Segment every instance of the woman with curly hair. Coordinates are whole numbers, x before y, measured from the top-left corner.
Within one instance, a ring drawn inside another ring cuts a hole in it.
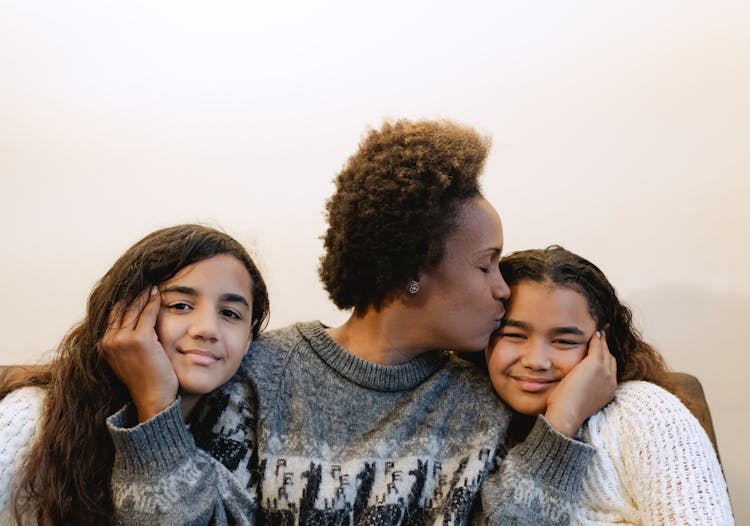
[[[172,376],[164,381],[180,396],[179,417],[187,419],[199,398],[227,381],[236,371],[250,344],[267,320],[269,305],[265,284],[251,257],[237,241],[223,232],[200,225],[181,225],[154,231],[127,250],[97,284],[90,295],[85,318],[65,336],[54,359],[48,365],[4,371],[0,379],[0,481],[0,522],[45,525],[77,524],[82,525],[112,524],[114,511],[110,480],[116,462],[115,447],[106,428],[106,418],[131,400],[126,388],[100,354],[100,345],[106,335],[111,339],[136,331],[136,310],[123,308],[131,304],[137,306],[141,323],[149,319],[151,335],[163,344]],[[203,463],[216,462],[199,450],[196,454]]]
[[[369,132],[336,178],[336,191],[327,203],[328,223],[319,275],[334,304],[352,312],[347,322],[336,328],[317,322],[300,323],[268,333],[253,343],[245,368],[215,396],[207,399],[192,429],[212,435],[206,448],[218,457],[251,496],[255,520],[271,524],[464,524],[482,509],[488,523],[560,524],[567,522],[578,500],[580,478],[594,450],[570,438],[585,419],[609,401],[615,388],[614,361],[601,341],[557,392],[557,404],[539,419],[526,441],[506,454],[502,445],[510,414],[481,374],[449,351],[482,351],[500,323],[509,291],[497,267],[504,240],[499,215],[481,195],[478,180],[490,142],[469,128],[446,121],[399,121]],[[224,507],[220,488],[205,482],[218,474],[188,469],[194,462],[184,448],[167,447],[181,442],[188,432],[172,413],[174,395],[160,396],[156,389],[137,413],[149,420],[119,419],[111,429],[123,451],[122,469],[113,473],[113,483],[131,498],[122,500],[121,516],[132,524],[157,522],[164,511],[153,494],[184,511],[181,523],[194,523],[193,516],[209,517]],[[141,345],[135,337],[133,344],[110,346],[106,355],[113,364],[131,355],[127,365],[116,367],[128,387],[142,376],[143,369],[159,370],[164,359],[157,345]],[[238,416],[247,405],[257,410],[255,426],[244,428]],[[182,498],[169,489],[202,487],[201,500]],[[136,498],[148,488],[148,498]],[[142,393],[151,390],[139,382]]]
[[[665,364],[658,352],[643,340],[633,326],[630,310],[620,302],[613,287],[599,268],[587,260],[558,246],[540,250],[525,250],[508,255],[501,260],[500,269],[512,291],[503,325],[493,337],[487,353],[490,377],[497,392],[516,412],[511,422],[508,441],[512,443],[525,437],[538,414],[547,410],[550,400],[558,386],[585,356],[590,342],[605,338],[617,362],[618,387],[613,402],[587,420],[579,432],[584,441],[596,447],[596,453],[584,476],[582,497],[573,522],[580,525],[629,524],[711,524],[730,525],[734,523],[724,478],[712,444],[700,424],[678,397],[683,396],[669,380]]]

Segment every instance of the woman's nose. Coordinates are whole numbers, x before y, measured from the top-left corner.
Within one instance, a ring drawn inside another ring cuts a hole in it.
[[[501,301],[507,301],[510,296],[510,289],[502,275],[500,271],[498,266],[497,272],[493,281],[492,286],[492,290],[493,296],[496,300]]]

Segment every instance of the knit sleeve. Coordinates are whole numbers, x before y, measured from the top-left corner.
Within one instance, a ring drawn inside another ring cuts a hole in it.
[[[116,524],[123,525],[162,524],[218,525],[237,524],[253,524],[255,502],[251,495],[224,465],[197,447],[193,438],[183,421],[177,401],[161,413],[146,422],[139,424],[133,406],[127,406],[108,419],[108,426],[115,448],[115,459],[111,481]]]
[[[543,416],[539,416],[532,430],[526,439],[508,452],[500,462],[498,470],[488,475],[481,488],[482,507],[488,524],[547,525],[566,525],[571,521],[580,496],[583,475],[595,449],[577,440],[570,439],[555,431]]]
[[[17,475],[31,448],[40,421],[44,403],[45,392],[42,388],[34,387],[25,387],[11,392],[0,401],[0,517],[4,517],[10,505],[14,483]]]
[[[606,426],[620,426],[612,431],[617,433],[623,463],[624,485],[639,511],[643,525],[671,524],[692,525],[704,524],[733,525],[734,521],[724,478],[712,444],[698,421],[676,397],[656,385],[646,382],[628,382],[618,390],[616,420],[609,418]]]

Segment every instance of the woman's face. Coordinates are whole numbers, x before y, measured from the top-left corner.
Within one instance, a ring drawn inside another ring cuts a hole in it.
[[[549,396],[568,372],[586,356],[589,341],[596,330],[595,320],[591,317],[585,297],[577,291],[545,282],[522,281],[511,287],[511,296],[503,326],[493,338],[488,349],[488,367],[491,380],[496,391],[506,403],[519,413],[530,415],[542,414],[546,409]]]
[[[431,271],[420,275],[420,290],[414,298],[418,302],[423,326],[433,339],[431,346],[459,351],[478,351],[485,348],[492,332],[498,328],[504,312],[504,302],[508,297],[510,291],[500,273],[498,264],[503,244],[503,234],[500,219],[494,208],[484,198],[475,198],[466,202],[460,211],[457,227],[446,240],[444,256],[439,265]]]

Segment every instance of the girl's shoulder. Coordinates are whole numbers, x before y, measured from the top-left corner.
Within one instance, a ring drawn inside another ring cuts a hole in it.
[[[46,396],[46,391],[43,387],[30,386],[13,390],[6,395],[0,402],[0,418],[14,414],[22,419],[37,418],[40,416]]]
[[[0,401],[0,455],[7,454],[16,447],[12,444],[22,445],[31,439],[41,419],[46,395],[46,390],[40,387],[23,387],[10,392]]]
[[[702,431],[701,425],[684,404],[673,394],[658,385],[645,381],[628,381],[619,385],[613,401],[590,419],[588,424],[591,429],[619,429],[627,435],[636,434],[643,432],[650,436],[668,430],[673,431],[678,428],[684,431],[693,433]]]
[[[614,401],[621,404],[627,403],[664,404],[672,404],[677,403],[682,405],[678,398],[673,394],[665,389],[651,382],[640,380],[622,382],[617,388]]]
[[[0,402],[0,497],[7,496],[7,489],[20,466],[31,444],[41,418],[46,391],[39,387],[25,387],[10,392]],[[0,510],[7,504],[7,500],[0,499]]]

